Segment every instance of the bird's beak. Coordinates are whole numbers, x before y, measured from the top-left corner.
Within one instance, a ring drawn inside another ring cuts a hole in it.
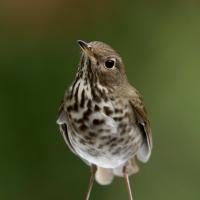
[[[91,46],[87,43],[81,40],[79,40],[77,41],[79,45],[83,51],[85,53],[89,56],[92,56],[93,54]]]

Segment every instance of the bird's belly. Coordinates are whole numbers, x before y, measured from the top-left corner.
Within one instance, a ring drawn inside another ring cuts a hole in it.
[[[126,162],[135,155],[142,142],[142,137],[139,129],[135,123],[135,119],[131,110],[126,104],[119,104],[113,103],[109,102],[103,102],[99,107],[99,109],[95,109],[94,105],[87,106],[87,108],[81,108],[80,106],[78,112],[70,112],[69,119],[68,123],[71,134],[70,135],[70,139],[73,147],[78,155],[83,159],[87,161],[92,164],[107,168],[115,168],[121,165]],[[89,101],[86,103],[89,104]],[[117,110],[114,108],[118,108]]]
[[[88,136],[79,138],[80,137],[72,137],[72,143],[77,153],[81,158],[85,160],[91,164],[94,164],[101,167],[108,168],[115,168],[119,166],[120,166],[126,162],[136,154],[142,142],[142,138],[138,128],[133,128],[128,132],[126,132],[121,135],[122,134],[110,135],[99,135],[93,138]]]

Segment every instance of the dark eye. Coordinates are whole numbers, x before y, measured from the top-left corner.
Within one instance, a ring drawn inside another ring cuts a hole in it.
[[[109,61],[108,59],[105,63],[105,66],[110,69],[114,67],[115,65],[115,61],[111,59]]]

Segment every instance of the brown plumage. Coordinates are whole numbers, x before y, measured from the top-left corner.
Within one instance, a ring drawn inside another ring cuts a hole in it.
[[[85,199],[88,200],[93,183],[94,177],[98,183],[105,185],[111,183],[114,176],[124,176],[129,193],[129,199],[132,200],[132,196],[128,176],[132,174],[137,173],[139,169],[136,163],[136,157],[143,162],[148,161],[152,148],[152,138],[149,120],[146,109],[139,93],[136,89],[129,84],[125,71],[123,62],[119,55],[111,47],[104,43],[100,42],[93,42],[87,43],[79,40],[78,42],[83,51],[78,71],[74,81],[70,87],[65,93],[64,98],[59,110],[59,117],[57,122],[59,126],[66,143],[72,152],[81,158],[87,164],[91,167],[91,177],[88,191]]]

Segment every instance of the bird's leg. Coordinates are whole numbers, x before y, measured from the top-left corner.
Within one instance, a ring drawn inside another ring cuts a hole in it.
[[[88,189],[86,195],[86,196],[85,200],[89,200],[91,191],[93,186],[95,176],[97,169],[96,165],[92,165],[91,168],[91,173]]]
[[[129,200],[133,200],[133,197],[130,184],[129,180],[129,176],[126,168],[126,165],[123,169],[124,178],[126,186],[129,196]]]

